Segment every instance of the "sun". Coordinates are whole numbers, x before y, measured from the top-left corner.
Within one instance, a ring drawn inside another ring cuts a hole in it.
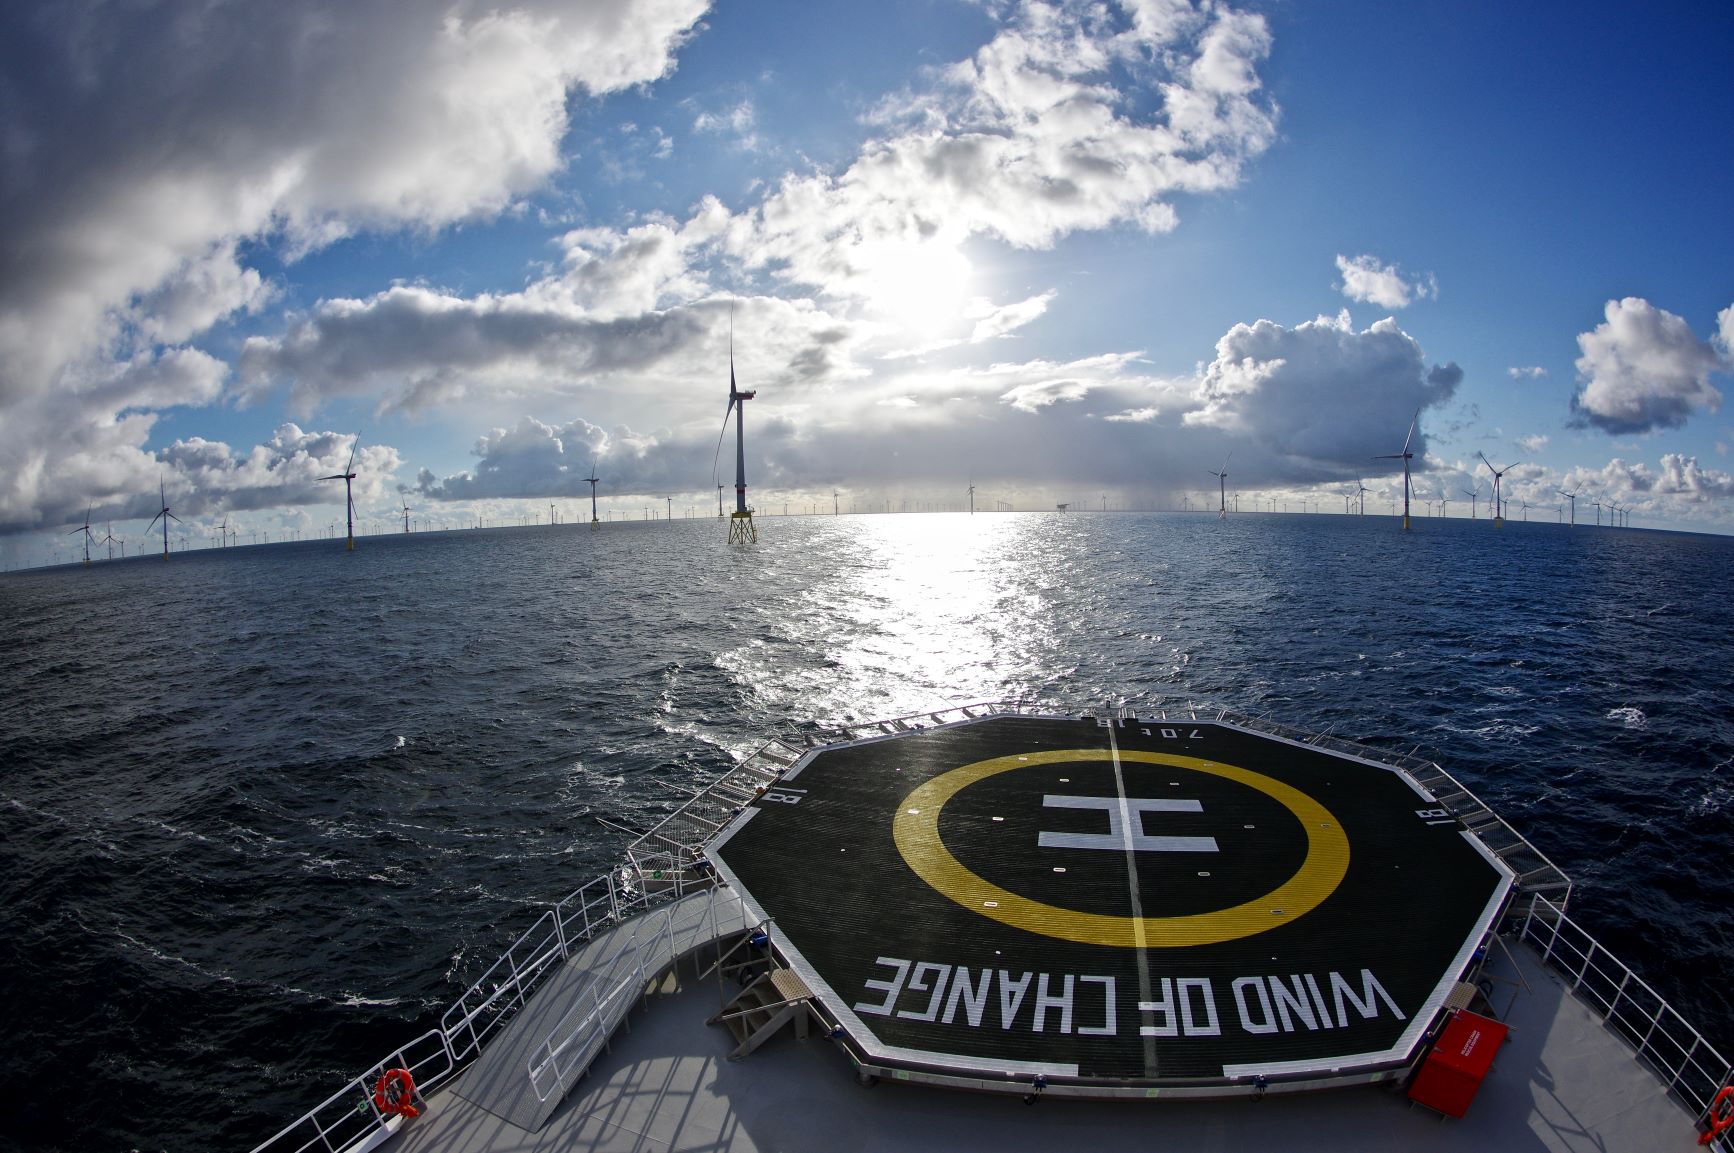
[[[965,321],[964,307],[973,296],[973,270],[969,260],[957,247],[943,242],[893,240],[863,245],[856,253],[860,281],[870,313],[901,333],[930,339]]]

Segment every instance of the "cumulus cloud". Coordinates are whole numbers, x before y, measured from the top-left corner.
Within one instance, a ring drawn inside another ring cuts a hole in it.
[[[107,5],[97,19],[57,3],[16,3],[0,8],[0,31],[11,60],[0,102],[0,267],[0,524],[18,525],[54,516],[56,494],[86,482],[97,499],[152,466],[150,409],[210,402],[222,372],[188,344],[227,318],[257,313],[278,291],[248,264],[250,247],[263,245],[290,259],[363,229],[428,230],[503,210],[559,169],[568,95],[611,93],[664,76],[707,5],[704,0],[604,0],[575,7],[557,0],[520,0],[509,7],[464,0],[433,7],[410,0],[312,0],[289,5]]]
[[[1406,278],[1396,264],[1384,265],[1375,256],[1363,255],[1351,258],[1338,254],[1334,261],[1343,280],[1337,288],[1350,299],[1393,309],[1403,308],[1417,300],[1437,297],[1437,283],[1431,275],[1421,278]]]
[[[904,295],[952,272],[957,248],[974,236],[1028,248],[1047,247],[1070,232],[1125,224],[1156,233],[1175,227],[1174,194],[1220,190],[1238,183],[1245,164],[1274,140],[1276,108],[1262,93],[1255,67],[1269,51],[1270,35],[1262,17],[1223,9],[1172,9],[1158,21],[1138,9],[1131,23],[1096,9],[1030,3],[972,57],[943,71],[938,87],[900,100],[897,117],[908,127],[871,141],[841,174],[790,175],[729,234],[730,250],[750,267],[767,269],[785,282],[868,302]],[[1135,111],[1140,94],[1154,89],[1162,99],[1152,112]]]
[[[1604,323],[1577,338],[1582,355],[1575,361],[1580,385],[1571,405],[1578,421],[1618,435],[1681,427],[1696,410],[1718,410],[1722,393],[1710,383],[1710,375],[1723,367],[1715,348],[1698,338],[1683,319],[1640,298],[1630,297],[1606,303]]]
[[[1184,418],[1190,426],[1219,428],[1256,445],[1261,455],[1288,461],[1293,468],[1365,467],[1369,457],[1397,451],[1416,411],[1448,401],[1464,376],[1456,364],[1427,366],[1419,343],[1387,318],[1357,333],[1346,311],[1335,317],[1322,317],[1291,329],[1267,320],[1237,325],[1218,341],[1216,358],[1207,366],[1199,385],[1199,407]],[[1419,456],[1425,452],[1425,432],[1419,430],[1411,449]]]
[[[170,491],[180,500],[176,510],[196,515],[215,509],[253,510],[290,505],[343,503],[342,484],[324,478],[343,472],[352,459],[356,480],[350,485],[357,504],[378,498],[391,490],[394,475],[403,463],[399,452],[389,445],[358,443],[356,435],[331,432],[306,432],[290,422],[279,426],[267,441],[239,454],[226,444],[196,437],[175,441],[159,456],[169,477],[177,478]]]
[[[568,90],[605,93],[658,78],[705,7],[700,0],[567,4],[525,0],[508,9],[463,0],[435,8],[405,0],[359,6],[328,1],[287,5],[108,8],[100,21],[54,18],[55,6],[9,5],[3,31],[31,74],[13,77],[0,120],[10,178],[0,187],[0,253],[10,273],[0,284],[0,343],[13,389],[39,387],[58,365],[109,336],[116,312],[158,298],[141,319],[171,340],[189,337],[223,308],[245,307],[261,289],[237,264],[236,241],[282,233],[292,249],[317,246],[362,227],[433,227],[501,208],[556,170]],[[213,297],[187,289],[220,286]]]
[[[1527,452],[1533,455],[1542,452],[1548,444],[1550,438],[1542,433],[1518,438],[1517,442]]]
[[[1660,474],[1654,486],[1658,492],[1681,495],[1695,503],[1734,497],[1734,475],[1724,471],[1702,468],[1696,457],[1670,453],[1660,458]]]
[[[594,467],[602,495],[690,492],[701,479],[694,467],[695,457],[705,450],[703,434],[641,433],[622,427],[610,432],[581,418],[556,426],[526,415],[511,429],[495,427],[479,437],[472,451],[478,462],[472,469],[440,478],[424,469],[418,477],[417,492],[432,500],[463,501],[501,498],[589,496],[592,488],[586,479]],[[755,428],[755,445],[764,431]]]
[[[1507,369],[1508,375],[1515,380],[1544,378],[1548,375],[1546,368],[1539,366],[1514,366]]]

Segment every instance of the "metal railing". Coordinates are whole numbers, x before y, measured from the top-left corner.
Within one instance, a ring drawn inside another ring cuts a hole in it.
[[[563,1096],[570,1084],[582,1076],[595,1054],[605,1043],[664,960],[673,959],[672,910],[665,910],[650,923],[637,926],[610,956],[604,959],[573,997],[571,1006],[527,1061],[527,1073],[538,1100],[545,1103],[556,1092]]]
[[[373,1101],[373,1090],[386,1069],[403,1068],[410,1072],[419,1091],[443,1082],[455,1069],[447,1038],[437,1029],[422,1035],[364,1072],[263,1145],[259,1149],[329,1153],[361,1147],[371,1138],[378,1138],[392,1131],[402,1119],[384,1114]]]
[[[1533,896],[1519,936],[1537,949],[1544,963],[1567,980],[1568,986],[1629,1044],[1665,1085],[1703,1119],[1717,1093],[1734,1079],[1734,1067],[1650,986],[1571,919],[1560,907],[1539,894]]]

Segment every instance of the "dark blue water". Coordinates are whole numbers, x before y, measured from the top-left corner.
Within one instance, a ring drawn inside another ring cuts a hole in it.
[[[728,550],[718,520],[369,537],[351,555],[327,541],[141,559],[0,578],[0,1148],[38,1150],[246,1150],[427,1027],[535,914],[616,859],[624,840],[597,820],[645,827],[686,787],[711,779],[771,732],[994,698],[1211,703],[1438,759],[1575,877],[1577,915],[1726,1050],[1734,1043],[1734,1008],[1722,983],[1734,953],[1728,801],[1734,794],[1734,646],[1728,632],[1734,540],[1632,531],[1421,519],[1406,537],[1383,516],[1019,515],[766,518],[758,548]]]

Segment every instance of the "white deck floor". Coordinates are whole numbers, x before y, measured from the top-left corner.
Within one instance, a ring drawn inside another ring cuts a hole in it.
[[[857,1085],[846,1057],[818,1035],[802,1043],[785,1034],[739,1063],[725,1059],[733,1042],[725,1030],[703,1024],[720,1003],[716,982],[694,983],[690,962],[659,982],[585,1079],[538,1132],[526,1131],[449,1091],[432,1094],[426,1115],[408,1125],[389,1147],[410,1153],[510,1153],[561,1150],[619,1153],[792,1151],[1055,1150],[1380,1150],[1571,1151],[1575,1153],[1643,1153],[1696,1147],[1692,1120],[1619,1040],[1523,947],[1512,947],[1531,988],[1506,1009],[1513,987],[1501,985],[1494,1001],[1514,1031],[1464,1120],[1448,1120],[1409,1104],[1401,1092],[1375,1087],[1247,1101],[1085,1102],[1050,1099],[1028,1107],[1017,1096],[970,1094],[887,1082],[871,1089]],[[1502,954],[1493,971],[1512,972]]]

